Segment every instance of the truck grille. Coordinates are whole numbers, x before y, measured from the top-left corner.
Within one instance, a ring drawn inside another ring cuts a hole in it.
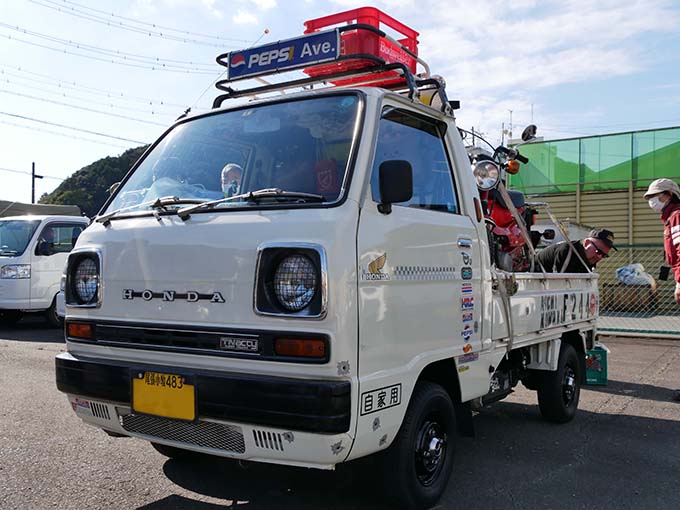
[[[221,338],[225,336],[247,339],[256,339],[256,341],[263,342],[257,335],[249,335],[209,331],[202,331],[145,327],[97,324],[96,329],[96,338],[97,342],[123,344],[128,346],[153,347],[179,351],[228,355],[242,352],[236,351],[226,351],[220,348]]]
[[[120,420],[122,426],[126,431],[194,445],[202,447],[222,450],[241,454],[245,452],[244,439],[241,428],[212,422],[202,422],[192,423],[151,416],[128,414],[122,416]]]

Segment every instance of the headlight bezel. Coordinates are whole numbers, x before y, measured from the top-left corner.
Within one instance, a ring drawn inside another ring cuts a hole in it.
[[[327,262],[324,249],[319,245],[304,243],[266,243],[258,248],[255,284],[254,288],[253,307],[256,314],[261,315],[294,318],[315,319],[319,320],[325,317],[327,312]],[[297,310],[287,308],[280,300],[274,287],[276,271],[285,260],[292,256],[303,256],[310,260],[316,271],[316,288],[312,297],[307,305]]]
[[[497,186],[501,179],[501,170],[499,166],[496,162],[489,160],[479,160],[472,167],[473,174],[477,187],[481,191],[489,191]],[[483,180],[485,179],[489,180],[486,182]]]
[[[103,289],[102,280],[102,258],[100,250],[86,249],[73,250],[69,255],[66,274],[65,297],[65,303],[67,306],[81,308],[99,308],[101,305]],[[77,283],[75,278],[78,268],[87,258],[94,262],[97,273],[97,286],[91,299],[87,300],[82,299],[76,288]]]
[[[8,264],[0,267],[0,279],[10,280],[29,279],[31,278],[31,264]],[[24,271],[23,276],[21,273],[22,269]],[[12,274],[11,271],[15,271]]]

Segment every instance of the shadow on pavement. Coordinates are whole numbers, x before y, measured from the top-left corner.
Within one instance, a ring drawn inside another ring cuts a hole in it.
[[[42,313],[25,314],[21,320],[13,324],[0,324],[0,339],[18,341],[43,342],[47,342],[51,343],[58,342],[64,343],[64,336],[63,329],[50,326],[45,317]]]
[[[675,390],[667,388],[646,384],[641,384],[623,381],[617,381],[609,379],[607,386],[586,386],[584,389],[596,392],[637,398],[647,400],[652,400],[662,402],[674,402]],[[680,388],[680,381],[678,385]]]
[[[634,416],[580,411],[577,418],[568,424],[558,425],[542,421],[537,406],[502,401],[484,409],[475,417],[476,439],[458,439],[454,471],[448,488],[437,508],[586,508],[590,509],[633,508],[677,509],[677,474],[680,470],[680,443],[677,432],[680,427],[680,413],[677,420],[652,419]],[[200,457],[187,461],[167,461],[163,467],[165,475],[176,484],[195,493],[222,500],[240,509],[387,509],[381,498],[377,472],[353,469],[351,464],[329,472],[262,464],[249,464],[249,469],[242,469],[235,462],[217,458]],[[171,509],[192,508],[211,510],[214,506],[193,506],[165,499],[142,508],[146,509],[165,508]]]

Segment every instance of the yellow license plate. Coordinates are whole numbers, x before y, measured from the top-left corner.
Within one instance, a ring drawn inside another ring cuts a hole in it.
[[[195,420],[195,386],[189,383],[184,376],[173,374],[144,371],[134,371],[132,375],[132,408],[134,412],[191,421]]]

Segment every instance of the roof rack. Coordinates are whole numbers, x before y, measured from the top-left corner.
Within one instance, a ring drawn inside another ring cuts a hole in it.
[[[443,78],[430,77],[429,66],[414,52],[375,26],[361,23],[356,23],[328,30],[316,32],[303,36],[243,50],[221,54],[216,58],[217,63],[227,68],[227,78],[216,83],[216,88],[225,92],[214,99],[213,108],[219,108],[225,100],[314,85],[319,84],[339,87],[352,86],[378,86],[393,90],[404,90],[412,100],[418,99],[422,91],[433,90],[433,94],[439,97],[442,111],[449,114],[455,106],[447,100]],[[342,54],[341,39],[343,33],[351,32],[355,38],[362,31],[377,41],[383,39],[400,53],[395,59],[393,54],[390,62],[381,56],[365,52]],[[290,80],[279,83],[267,83],[262,77],[300,69],[304,71],[309,77]],[[231,87],[234,82],[247,79],[255,79],[265,84],[240,90]],[[424,68],[425,72],[415,76],[416,61]]]

